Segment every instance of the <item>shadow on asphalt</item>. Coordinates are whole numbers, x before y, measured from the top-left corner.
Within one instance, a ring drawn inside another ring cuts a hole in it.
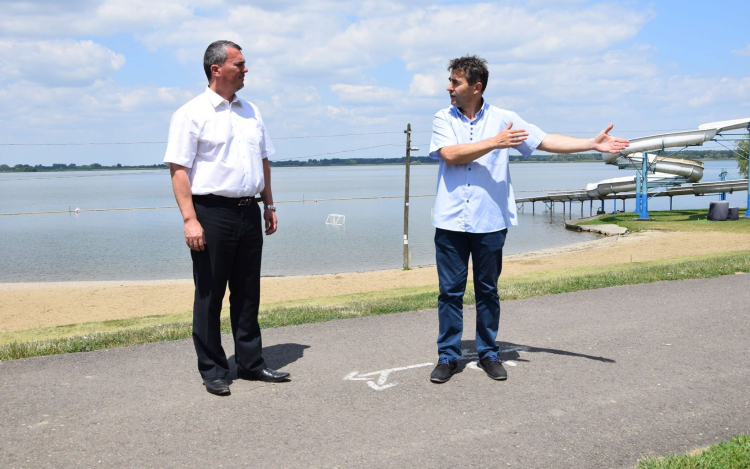
[[[263,348],[263,357],[268,367],[278,370],[294,362],[303,357],[305,348],[306,350],[311,346],[294,343],[286,343],[269,346]],[[229,375],[236,377],[237,373],[235,359],[233,354],[228,360],[230,366]]]
[[[505,342],[498,342],[500,349],[498,357],[501,361],[508,361],[510,360],[522,362],[530,361],[520,357],[520,351],[531,353],[545,353],[594,360],[606,363],[616,363],[615,360],[599,356],[595,356],[551,348],[541,348],[528,345],[524,345]],[[463,357],[458,364],[458,371],[462,371],[467,364],[478,359],[474,340],[462,340],[461,345]]]

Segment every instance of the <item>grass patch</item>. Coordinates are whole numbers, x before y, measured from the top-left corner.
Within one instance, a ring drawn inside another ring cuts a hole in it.
[[[729,254],[702,256],[669,260],[572,269],[561,271],[502,278],[499,286],[501,300],[521,299],[537,296],[657,281],[715,277],[750,271],[750,251],[737,251]],[[0,361],[47,355],[88,351],[162,341],[183,339],[191,337],[190,313],[182,314],[103,322],[2,334],[5,344],[0,346]],[[322,322],[332,320],[437,308],[437,287],[406,288],[356,295],[281,303],[266,306],[260,311],[259,322],[262,328],[268,328]],[[465,298],[465,304],[474,304],[473,286],[469,281]],[[222,332],[232,332],[228,317],[222,317]],[[65,333],[75,333],[84,329],[92,332],[63,337]],[[25,340],[35,335],[42,340]],[[102,328],[111,330],[102,333]]]
[[[173,314],[149,316],[134,318],[81,323],[51,327],[47,327],[0,333],[0,346],[15,342],[19,343],[60,339],[77,336],[88,336],[100,333],[105,333],[164,326],[164,325],[182,322],[190,322],[192,315],[191,311]]]
[[[615,224],[626,228],[631,232],[650,230],[701,232],[750,233],[750,218],[743,218],[721,222],[707,221],[707,210],[675,210],[669,211],[648,212],[651,220],[639,221],[634,213],[619,213],[615,215],[604,215],[596,219],[578,223],[580,225]]]
[[[170,324],[192,321],[192,311],[186,311],[179,313],[139,317],[134,318],[82,323],[50,327],[37,328],[18,331],[0,333],[0,346],[7,345],[12,343],[39,342],[76,336],[91,336],[97,334],[164,326]],[[420,293],[437,291],[434,286],[425,286],[421,287],[412,287],[330,297],[323,297],[262,304],[260,309],[261,316],[264,312],[271,310],[288,309],[308,307],[327,307],[344,303]],[[228,317],[229,311],[226,307],[222,312],[222,317]]]
[[[697,451],[687,455],[680,455],[662,458],[647,458],[640,462],[636,469],[750,469],[750,435],[744,434],[736,436],[730,440],[712,446],[702,451]]]

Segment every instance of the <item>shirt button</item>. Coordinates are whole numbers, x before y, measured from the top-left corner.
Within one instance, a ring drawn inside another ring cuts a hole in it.
[[[468,168],[469,172],[472,168],[470,167]]]

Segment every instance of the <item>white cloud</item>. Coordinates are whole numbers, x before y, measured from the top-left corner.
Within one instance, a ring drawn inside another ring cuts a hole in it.
[[[468,51],[479,53],[494,62],[513,60],[535,61],[548,60],[570,53],[585,54],[604,51],[621,41],[634,37],[638,30],[653,16],[649,11],[638,12],[611,4],[594,5],[588,8],[562,9],[553,8],[534,10],[500,4],[475,4],[471,5],[447,5],[413,9],[404,14],[369,18],[351,25],[324,43],[303,48],[303,57],[314,57],[319,61],[335,64],[343,59],[349,63],[363,62],[374,58],[385,60],[394,56],[406,62],[408,70],[419,71],[436,63],[444,63],[446,57],[462,55]],[[611,28],[612,17],[618,17],[618,28]],[[471,34],[462,34],[467,24],[471,24]]]
[[[124,65],[125,57],[89,40],[78,41],[69,39],[63,40],[17,41],[0,39],[0,81],[24,80],[51,86],[80,85],[88,85],[96,80],[110,76]]]
[[[438,74],[414,74],[410,85],[409,94],[413,96],[428,96],[433,97],[445,92],[445,87],[447,82],[446,77],[446,73],[444,72]]]
[[[388,106],[393,106],[395,101],[404,97],[404,92],[396,89],[369,85],[333,84],[330,88],[338,97],[341,102],[350,103],[361,103],[373,105]]]
[[[4,13],[0,19],[0,35],[14,38],[75,36],[94,35],[106,36],[123,32],[135,32],[160,27],[174,26],[192,17],[195,13],[195,8],[213,8],[220,7],[222,2],[215,0],[73,0],[64,2],[44,0],[35,2],[21,1],[9,1],[3,3]]]
[[[653,8],[626,1],[538,0],[471,3],[389,0],[378,1],[292,0],[135,0],[1,1],[4,15],[0,18],[0,106],[13,112],[0,112],[4,135],[20,135],[24,126],[84,134],[89,133],[147,135],[163,139],[171,112],[201,91],[202,82],[187,91],[179,87],[162,88],[152,83],[154,79],[171,80],[158,69],[121,72],[125,58],[114,46],[127,37],[129,63],[150,63],[149,50],[172,55],[199,74],[205,45],[221,37],[241,43],[251,72],[240,95],[258,104],[272,135],[306,135],[400,129],[409,121],[415,129],[428,130],[435,111],[447,106],[447,60],[471,52],[485,57],[491,66],[487,98],[493,104],[513,110],[548,131],[597,130],[611,120],[620,128],[673,128],[729,118],[750,105],[749,78],[690,74],[675,76],[671,70],[681,70],[660,63],[652,45],[638,43],[638,34],[647,23],[657,20]],[[750,56],[750,45],[731,54]],[[298,154],[289,146],[283,150],[285,158]],[[294,144],[283,140],[278,147]],[[100,39],[117,35],[111,42]]]
[[[650,10],[639,11],[612,3],[581,5],[577,2],[556,2],[552,5],[533,9],[511,3],[422,6],[391,1],[376,9],[373,3],[355,6],[347,3],[310,2],[283,8],[270,9],[246,5],[228,6],[226,14],[215,17],[192,17],[175,25],[141,33],[137,36],[150,48],[173,47],[182,60],[189,61],[200,55],[205,46],[219,35],[240,42],[248,59],[265,58],[273,74],[314,79],[320,76],[344,82],[361,75],[366,68],[394,59],[405,62],[407,70],[423,74],[428,69],[443,68],[448,57],[462,55],[469,51],[481,54],[494,63],[518,60],[529,62],[552,60],[571,54],[602,53],[618,43],[633,37],[654,16]],[[471,23],[472,34],[460,34]],[[613,18],[617,18],[618,28],[611,27]]]
[[[359,125],[366,126],[378,124],[384,124],[388,122],[388,117],[370,117],[366,115],[368,109],[354,109],[341,106],[337,107],[329,105],[327,107],[327,116],[338,121],[349,123],[353,125]]]
[[[45,139],[47,129],[64,130],[75,135],[90,135],[102,126],[118,136],[142,131],[151,136],[154,128],[166,128],[171,114],[180,106],[195,96],[195,92],[177,88],[151,87],[122,87],[109,80],[102,80],[85,87],[50,87],[29,82],[21,81],[0,89],[0,108],[14,111],[0,115],[0,134],[4,140],[15,139],[27,129],[34,129],[33,139],[37,140],[40,135]],[[116,130],[111,128],[112,124],[116,125]]]

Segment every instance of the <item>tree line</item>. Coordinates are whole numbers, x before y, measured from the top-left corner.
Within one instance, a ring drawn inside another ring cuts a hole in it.
[[[155,169],[166,169],[168,166],[164,164],[142,165],[126,165],[118,164],[110,166],[102,165],[98,163],[93,163],[88,165],[66,164],[57,163],[47,166],[39,164],[37,165],[19,164],[12,166],[5,164],[0,164],[0,172],[44,172],[67,171],[90,171],[113,170],[132,170]]]
[[[87,165],[65,164],[56,163],[48,166],[39,164],[33,166],[26,164],[19,164],[12,166],[5,164],[0,164],[0,172],[35,172],[68,171],[118,170],[164,169],[169,167],[163,163],[150,165],[125,165],[119,164],[107,166],[96,163]],[[321,159],[270,161],[271,167],[314,167],[368,165],[405,165],[405,157],[397,158],[353,158],[343,159],[339,158]],[[520,154],[510,154],[510,162],[526,161],[531,162],[596,162],[601,161],[600,153],[578,153],[574,154],[533,154],[525,160]],[[685,150],[687,151],[665,153],[664,156],[670,156],[698,160],[705,160],[709,159],[720,160],[735,159],[736,155],[728,150]],[[413,165],[428,164],[435,164],[439,162],[427,156],[412,156],[409,163]]]

